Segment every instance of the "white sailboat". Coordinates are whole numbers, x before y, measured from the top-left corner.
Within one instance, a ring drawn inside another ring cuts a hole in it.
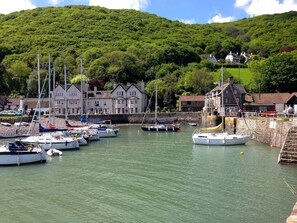
[[[155,102],[155,123],[151,125],[142,125],[141,128],[144,131],[161,132],[177,132],[181,130],[181,128],[177,125],[164,122],[158,120],[157,115],[157,106],[158,108],[157,101],[157,97],[158,87],[156,84]]]
[[[33,163],[38,163],[38,162],[42,163],[46,162],[46,154],[44,149],[38,145],[34,144],[26,145],[20,141],[16,140],[17,141],[10,142],[5,145],[0,146],[0,165],[19,165]]]
[[[215,145],[219,146],[226,145],[242,145],[246,143],[250,138],[250,135],[230,134],[226,132],[216,132],[216,130],[219,130],[224,128],[224,111],[223,112],[222,119],[222,123],[217,127],[201,129],[197,129],[193,132],[192,137],[193,142],[194,144],[207,145]],[[223,66],[222,68],[221,74],[222,76],[222,85],[221,83],[222,91],[222,95],[221,99],[222,101],[221,106],[222,104],[222,109],[224,110],[224,100],[223,93],[224,89],[223,76]]]

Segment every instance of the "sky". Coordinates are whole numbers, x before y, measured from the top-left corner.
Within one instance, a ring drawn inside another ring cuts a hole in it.
[[[154,14],[172,20],[177,20],[187,24],[201,24],[227,22],[235,21],[244,18],[248,18],[260,15],[267,14],[283,13],[289,11],[297,11],[297,0],[0,0],[0,14],[8,14],[12,12],[43,7],[54,6],[59,7],[67,5],[85,5],[105,7],[111,9],[133,9]]]

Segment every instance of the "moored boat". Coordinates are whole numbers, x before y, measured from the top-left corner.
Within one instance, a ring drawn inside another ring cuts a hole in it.
[[[0,147],[0,165],[18,165],[41,162],[40,163],[46,162],[46,154],[44,149],[38,145],[36,144],[25,144],[20,141],[16,141],[10,142],[5,145],[1,146]]]

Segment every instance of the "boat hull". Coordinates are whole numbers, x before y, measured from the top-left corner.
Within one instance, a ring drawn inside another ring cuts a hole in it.
[[[38,162],[42,163],[46,162],[46,156],[44,151],[40,152],[31,152],[23,151],[21,152],[0,152],[0,165],[6,166],[9,165],[18,165],[34,163],[38,163]]]
[[[250,136],[246,135],[232,135],[220,134],[208,133],[206,134],[193,134],[192,139],[194,144],[205,145],[214,145],[218,146],[233,145],[243,145],[247,143],[250,138]]]
[[[180,131],[180,128],[178,127],[174,127],[170,126],[170,127],[162,125],[160,126],[161,125],[157,125],[155,126],[143,126],[140,128],[144,131],[157,132],[176,132]]]

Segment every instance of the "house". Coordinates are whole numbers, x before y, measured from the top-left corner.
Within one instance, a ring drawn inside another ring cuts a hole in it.
[[[64,115],[79,114],[81,113],[80,94],[81,96],[80,90],[77,86],[73,85],[69,85],[67,86],[67,90],[65,93],[65,86],[59,85],[57,85],[53,90],[52,96],[53,100],[53,110],[55,115]],[[67,114],[66,112],[66,108],[67,106]],[[66,102],[66,106],[65,105]]]
[[[217,61],[216,57],[211,54],[207,55],[206,54],[206,59],[211,62],[216,63]]]
[[[225,58],[225,62],[234,63],[240,63],[240,55],[239,57],[238,53],[232,53],[230,50],[230,52]]]
[[[112,98],[111,91],[97,91],[96,87],[92,96],[89,91],[89,94],[88,92],[87,108],[89,114],[112,114],[113,112],[113,102]]]
[[[147,97],[144,91],[144,83],[142,82],[139,84],[131,84],[125,85],[119,84],[115,84],[113,91],[98,91],[96,87],[91,91],[88,84],[84,84],[82,88],[78,85],[74,85],[72,84],[67,86],[66,97],[65,96],[65,91],[63,85],[58,85],[53,91],[53,105],[54,111],[56,115],[65,115],[66,112],[65,107],[67,107],[67,115],[88,114],[132,114],[144,112],[145,108],[147,104]],[[81,88],[83,92],[81,94]],[[64,104],[67,103],[67,106]]]
[[[252,99],[253,100],[244,107],[248,111],[258,111],[256,112],[263,111],[275,111],[281,113],[287,109],[290,105],[295,110],[293,111],[297,111],[297,92],[292,93],[257,93],[251,94]]]
[[[140,82],[137,86],[137,84],[129,84],[125,86],[121,84],[119,84],[115,85],[113,90],[112,90],[111,94],[113,101],[114,108],[113,113],[118,114],[135,114],[144,112],[147,105],[147,96],[145,92],[144,91],[144,82]]]
[[[204,105],[205,101],[205,96],[180,96],[179,99],[179,111],[199,111],[203,110]]]
[[[24,113],[28,113],[32,110],[38,110],[38,98],[23,98],[22,96],[19,98],[9,98],[9,105],[5,106],[5,109],[10,110],[17,110]],[[41,100],[40,107],[41,112],[47,112],[49,109],[49,102],[48,98],[45,98]]]
[[[240,84],[235,84],[234,81],[233,77],[228,78],[228,82],[223,84],[223,86],[218,86],[216,87],[206,94],[205,99],[205,106],[204,111],[208,112],[209,113],[213,113],[217,112],[221,114],[229,115],[233,115],[237,114],[238,110],[242,108],[245,101],[245,97],[246,93],[245,88]]]

